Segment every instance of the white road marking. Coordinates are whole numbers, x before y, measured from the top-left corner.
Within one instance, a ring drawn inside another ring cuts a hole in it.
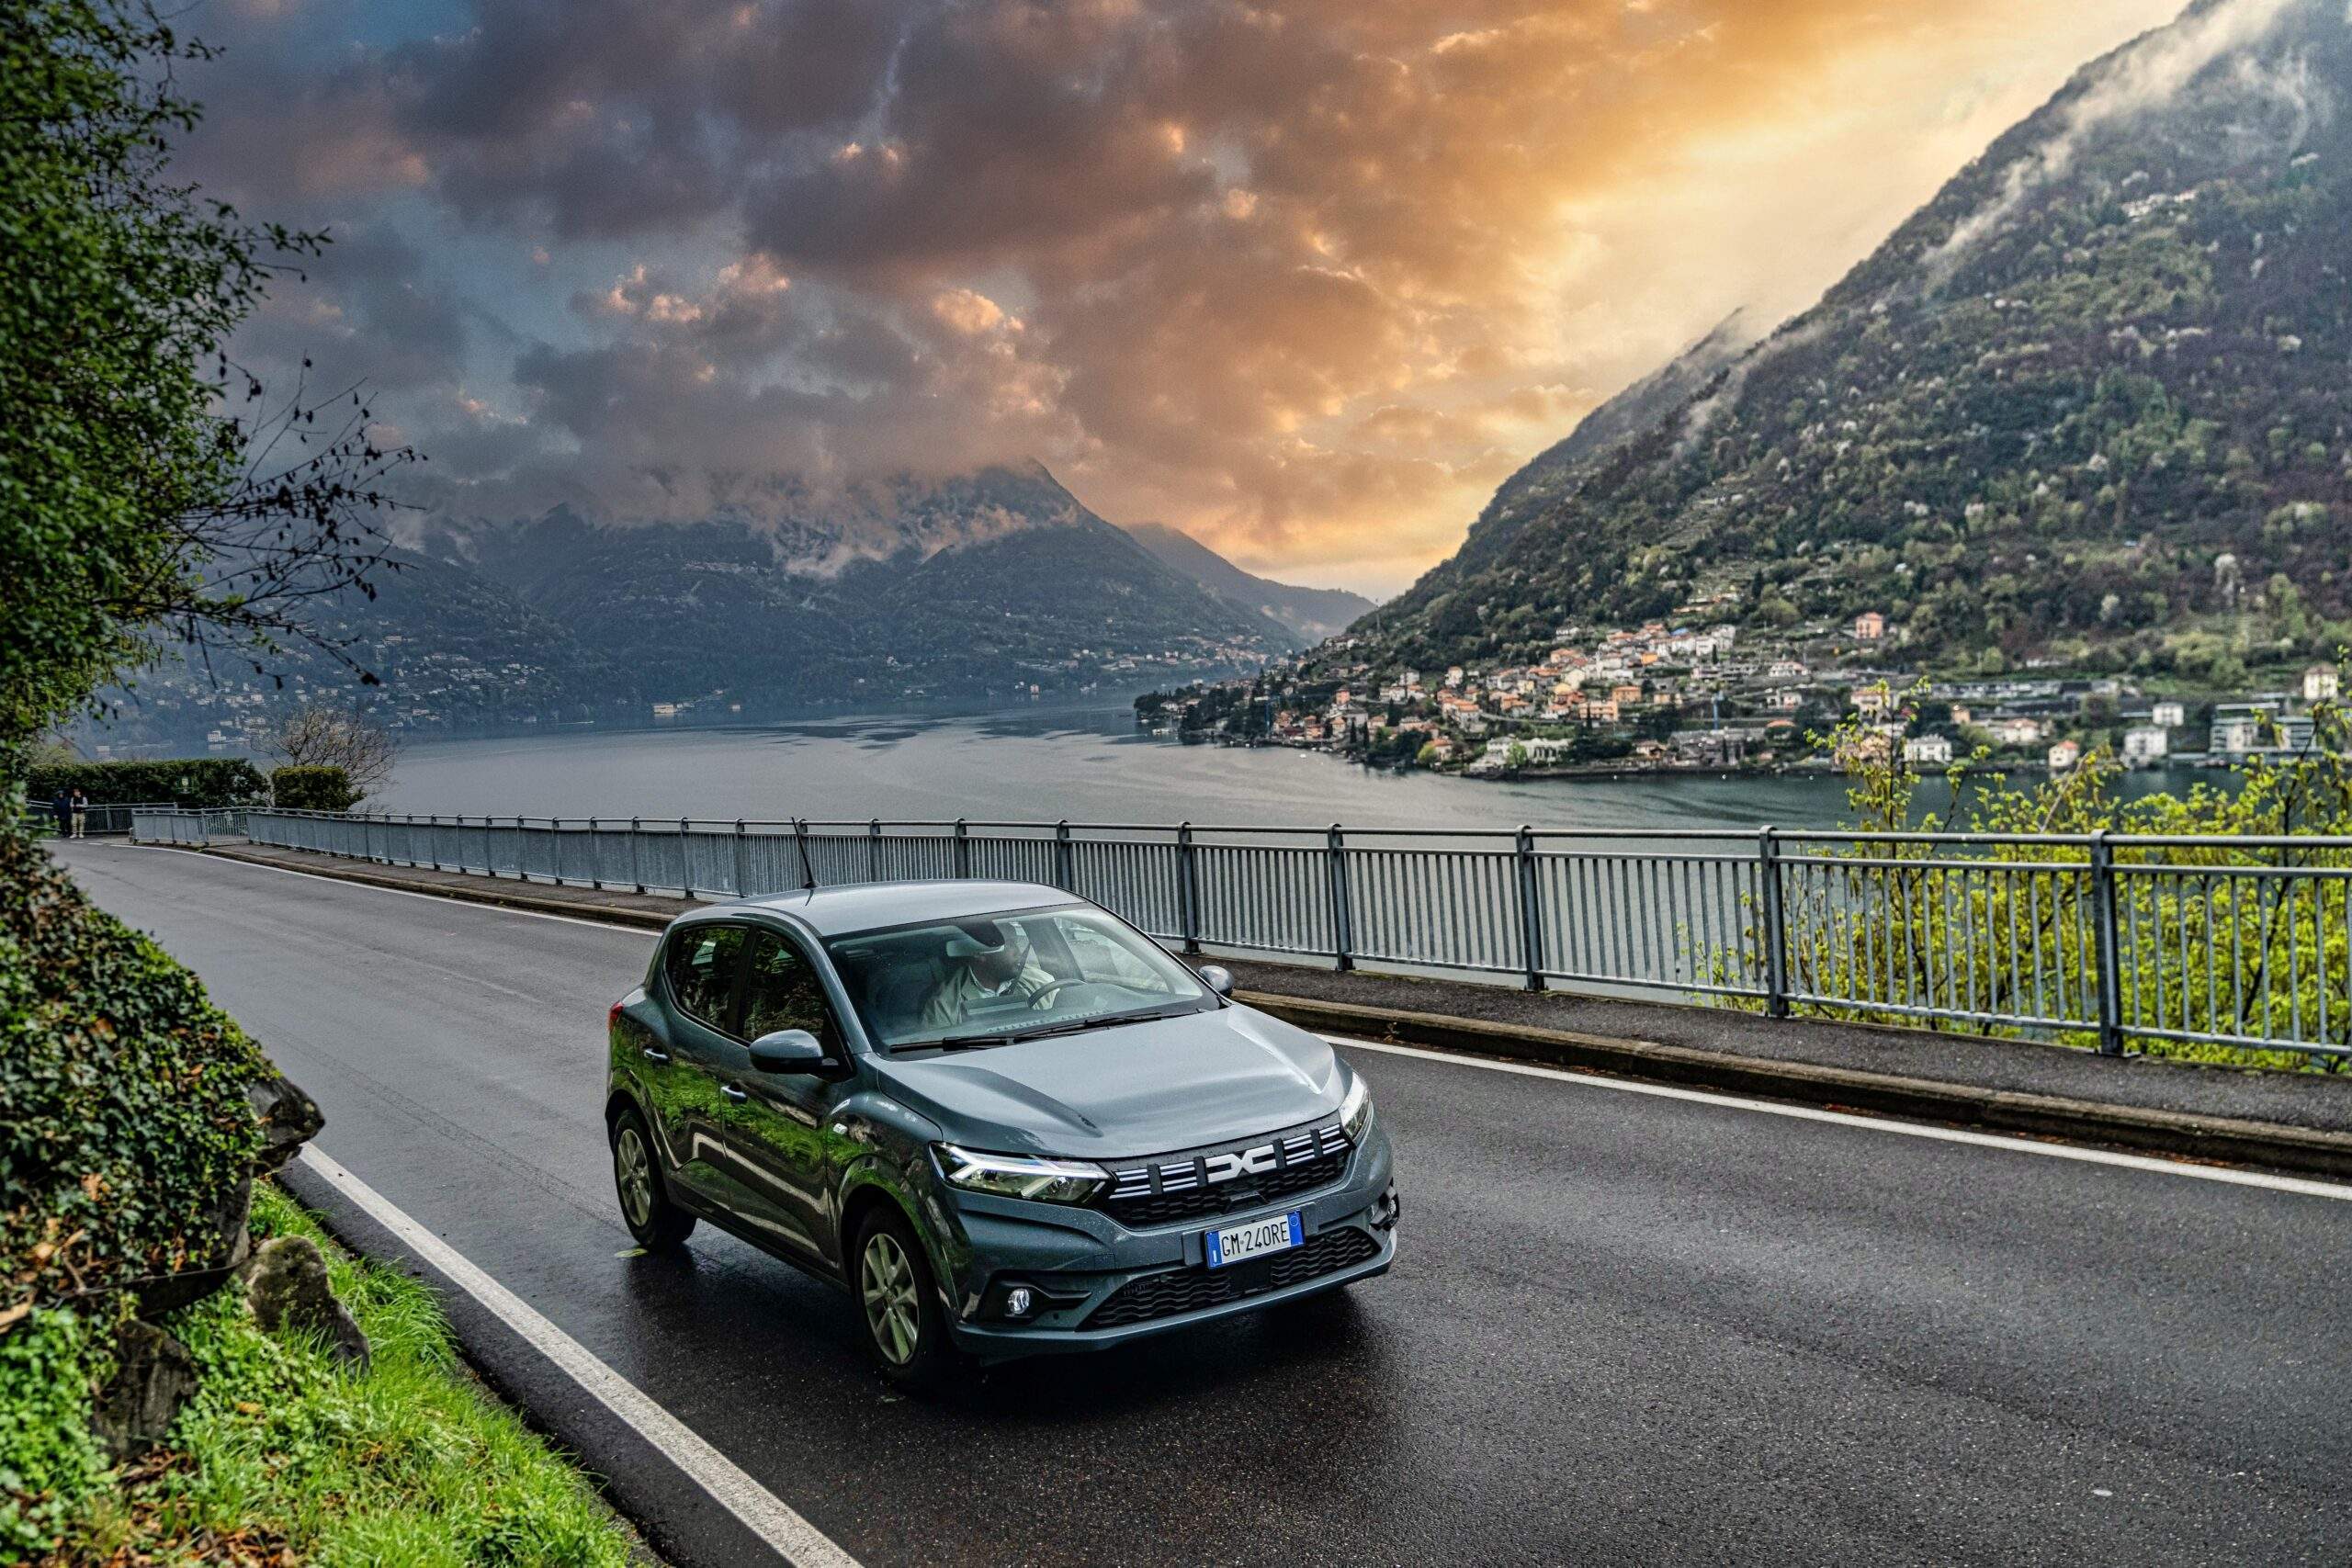
[[[313,1145],[300,1156],[430,1266],[488,1309],[672,1461],[785,1560],[799,1568],[859,1568],[854,1558],[673,1416],[526,1303]]]
[[[662,934],[651,928],[523,909],[442,894],[414,891],[226,856],[206,855],[207,863],[234,865],[391,895],[427,899],[445,905],[464,905],[480,910],[630,933],[652,940]],[[184,854],[190,852],[164,845],[130,843],[122,847]],[[402,869],[387,865],[386,870]],[[485,878],[486,883],[502,879]]]
[[[1319,1036],[1333,1044],[1510,1074],[1541,1077],[1576,1085],[1714,1105],[1801,1120],[1828,1122],[1897,1134],[2142,1170],[2154,1173],[2352,1201],[2352,1186],[2223,1167],[2212,1167],[2038,1140],[2018,1135],[1981,1133],[1818,1109],[1525,1064],[1495,1061],[1395,1043],[1329,1034]]]

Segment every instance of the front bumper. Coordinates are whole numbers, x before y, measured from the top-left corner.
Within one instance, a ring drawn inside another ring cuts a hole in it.
[[[1394,1258],[1398,1209],[1387,1139],[1376,1121],[1339,1181],[1320,1190],[1228,1213],[1148,1229],[1128,1229],[1101,1212],[959,1194],[955,1208],[957,1293],[948,1328],[958,1347],[985,1359],[1092,1350],[1303,1298],[1386,1272]],[[1305,1246],[1249,1274],[1250,1264],[1214,1276],[1205,1268],[1202,1238],[1206,1232],[1294,1211],[1300,1214]],[[1009,1322],[1001,1312],[1006,1289],[1013,1283],[1030,1285],[1043,1303],[1024,1320]],[[1337,1265],[1296,1278],[1322,1258]]]

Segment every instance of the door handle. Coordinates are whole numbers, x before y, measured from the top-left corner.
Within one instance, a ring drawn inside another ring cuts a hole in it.
[[[671,1055],[649,1045],[641,1048],[641,1054],[647,1059],[657,1064],[668,1064],[672,1059]]]
[[[729,1083],[721,1086],[721,1093],[730,1100],[741,1102],[749,1100],[748,1092],[739,1085]]]

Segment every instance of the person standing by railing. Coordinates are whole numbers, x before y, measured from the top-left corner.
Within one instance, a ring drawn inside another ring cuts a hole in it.
[[[84,791],[77,787],[72,791],[70,801],[71,837],[77,840],[85,838],[87,815],[90,803]]]
[[[68,836],[71,829],[71,792],[61,786],[54,793],[50,805],[56,833],[61,837]]]

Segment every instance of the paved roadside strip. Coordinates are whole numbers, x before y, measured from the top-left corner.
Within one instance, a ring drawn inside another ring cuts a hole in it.
[[[1476,1057],[1521,1062],[2021,1135],[2102,1144],[2174,1157],[2241,1164],[2338,1179],[2352,1178],[2352,1132],[1987,1086],[1982,1084],[1698,1048],[1640,1038],[1425,1011],[1384,1001],[1376,1005],[1272,988],[1287,966],[1250,962],[1237,998],[1308,1030]],[[252,864],[419,895],[491,905],[526,913],[653,930],[693,904],[684,899],[356,863],[314,853],[218,845],[199,852]],[[1321,989],[1335,977],[1302,969],[1300,990]],[[1981,1043],[1953,1040],[1954,1050],[1983,1049]],[[1923,1031],[1883,1032],[1932,1041]],[[1426,995],[1447,995],[1447,988],[1420,985]]]
[[[1451,1053],[1577,1069],[1820,1106],[2044,1137],[2106,1143],[2181,1157],[2252,1165],[2338,1178],[2352,1177],[2352,1136],[2303,1128],[1964,1086],[1848,1068],[1749,1059],[1659,1043],[1284,996],[1257,990],[1236,990],[1236,999],[1313,1032]]]
[[[313,1147],[280,1171],[279,1182],[353,1248],[378,1261],[400,1263],[434,1280],[468,1357],[493,1387],[574,1453],[596,1455],[605,1469],[600,1479],[615,1503],[669,1561],[697,1565],[785,1562],[797,1568],[858,1568],[854,1558],[562,1330],[329,1156]]]

